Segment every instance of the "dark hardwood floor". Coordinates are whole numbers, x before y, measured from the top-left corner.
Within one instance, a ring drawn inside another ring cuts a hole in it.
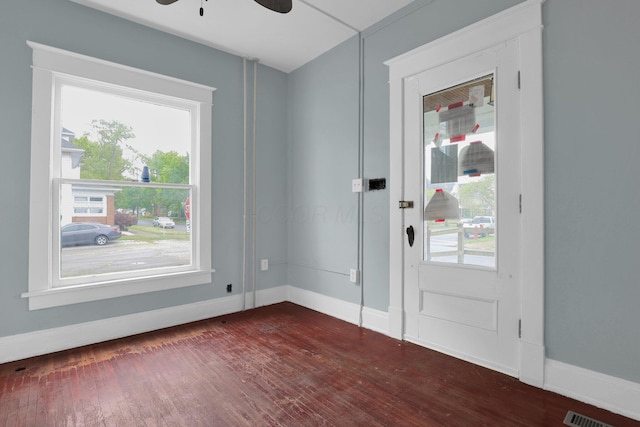
[[[398,341],[290,303],[284,303],[81,348],[0,365],[0,426],[509,426],[561,426],[568,409],[616,426],[640,426],[639,422],[521,383],[515,379],[408,343]]]

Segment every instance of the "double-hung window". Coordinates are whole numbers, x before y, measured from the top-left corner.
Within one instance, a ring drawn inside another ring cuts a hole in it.
[[[213,88],[29,42],[33,52],[33,93],[29,230],[29,290],[22,296],[29,299],[30,310],[201,284],[211,283],[211,109]]]

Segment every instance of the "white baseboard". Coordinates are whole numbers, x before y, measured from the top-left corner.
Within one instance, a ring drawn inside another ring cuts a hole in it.
[[[389,306],[388,311],[388,316],[390,320],[389,329],[389,335],[394,338],[402,340],[405,333],[404,326],[405,326],[404,317],[405,313],[402,307]]]
[[[385,312],[366,307],[364,306],[362,315],[363,327],[385,335],[389,335],[389,316],[387,312]]]
[[[288,286],[279,286],[271,288],[257,291],[255,297],[255,307],[254,306],[254,297],[252,291],[248,291],[245,297],[245,308],[249,309],[275,304],[282,302],[288,301]]]
[[[519,377],[520,381],[539,388],[543,388],[544,384],[545,346],[521,340],[520,345],[521,358],[520,362]]]
[[[545,389],[610,411],[633,419],[640,420],[640,384],[621,379],[554,360],[546,359],[545,364]]]
[[[254,297],[252,291],[245,294],[245,304],[243,308],[243,295],[236,295],[172,307],[66,326],[41,330],[12,336],[0,337],[0,363],[4,363],[96,343],[210,318],[253,308]],[[312,292],[289,286],[280,286],[256,292],[255,303],[257,307],[289,301],[358,325],[360,306]],[[384,333],[387,324],[386,313],[367,308],[363,313],[365,327]]]
[[[232,296],[172,307],[66,326],[36,331],[12,336],[0,337],[0,363],[18,360],[40,355],[142,333],[241,311],[242,307],[242,295]]]
[[[353,324],[359,324],[359,313],[360,307],[359,305],[347,302],[321,294],[291,286],[288,286],[288,301],[296,304],[331,316]]]
[[[48,329],[0,338],[0,363],[8,362],[155,330],[241,311],[243,307],[242,294],[200,302],[56,328]],[[640,409],[637,404],[640,400],[640,384],[628,381],[553,360],[545,359],[544,389],[558,393],[636,420],[640,420]],[[360,306],[313,292],[290,286],[281,286],[256,292],[256,307],[288,301],[357,325],[360,319]],[[362,311],[362,327],[390,336],[388,313],[365,307]],[[253,294],[247,294],[248,309],[253,303]],[[530,376],[537,379],[537,372]]]
[[[360,323],[360,305],[343,301],[338,299],[295,287],[289,286],[287,300],[291,302],[345,321],[357,325]],[[389,335],[389,321],[388,314],[385,312],[366,307],[362,309],[362,327],[387,335]]]
[[[0,363],[4,363],[91,344],[138,334],[241,311],[243,310],[242,294],[194,303],[139,313],[67,326],[42,330],[12,336],[0,337]],[[256,307],[287,301],[288,286],[281,286],[256,292]],[[246,293],[246,309],[252,308],[253,302],[253,293]]]

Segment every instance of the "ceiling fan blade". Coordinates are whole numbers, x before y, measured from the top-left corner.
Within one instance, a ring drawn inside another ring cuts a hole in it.
[[[168,5],[173,3],[177,1],[178,0],[156,0],[157,2],[158,3],[162,5]]]
[[[292,0],[254,0],[259,4],[266,8],[279,13],[289,13],[292,9]]]

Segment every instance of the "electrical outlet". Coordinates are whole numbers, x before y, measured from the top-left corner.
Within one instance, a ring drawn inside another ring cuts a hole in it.
[[[356,269],[350,269],[350,282],[354,283],[358,283],[359,281],[359,271]]]
[[[226,291],[229,293],[232,292],[232,284],[228,284],[226,287]]]
[[[260,264],[260,270],[263,271],[267,271],[269,268],[269,260],[267,259],[261,259]]]

